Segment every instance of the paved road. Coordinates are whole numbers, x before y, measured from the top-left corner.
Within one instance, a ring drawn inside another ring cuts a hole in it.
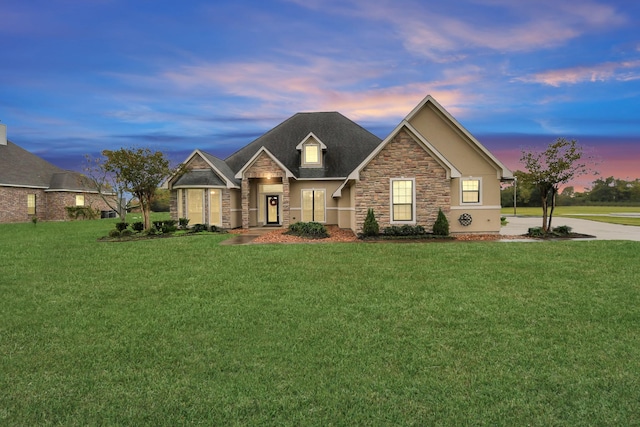
[[[570,217],[553,217],[552,227],[564,225],[571,227],[573,232],[591,235],[595,236],[599,240],[627,240],[640,241],[640,227],[620,225],[574,218]],[[540,227],[542,222],[542,217],[517,217],[505,215],[509,224],[501,228],[501,234],[506,235],[521,235],[526,233],[530,227]]]

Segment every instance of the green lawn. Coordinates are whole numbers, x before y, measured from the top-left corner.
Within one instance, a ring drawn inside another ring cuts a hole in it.
[[[640,207],[626,206],[557,206],[554,211],[554,216],[561,217],[571,217],[609,223],[627,225],[640,226],[640,218],[636,217],[615,216],[615,214],[636,213],[640,213]],[[542,209],[539,207],[517,207],[517,216],[542,216]],[[513,215],[513,207],[509,208],[502,208],[502,215]]]
[[[378,425],[631,425],[639,423],[640,369],[640,242],[584,241],[529,243],[461,242],[218,246],[225,236],[205,235],[120,243],[96,242],[112,227],[113,219],[83,222],[0,225],[0,425]]]

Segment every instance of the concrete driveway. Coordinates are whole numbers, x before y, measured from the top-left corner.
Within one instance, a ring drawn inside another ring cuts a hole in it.
[[[640,241],[640,227],[612,224],[569,217],[554,217],[552,221],[552,227],[564,225],[571,227],[573,232],[591,235],[595,236],[599,240],[625,240]],[[521,235],[527,233],[528,229],[532,227],[540,227],[542,223],[541,216],[537,217],[513,216],[505,215],[508,224],[502,227],[500,234],[505,235]]]

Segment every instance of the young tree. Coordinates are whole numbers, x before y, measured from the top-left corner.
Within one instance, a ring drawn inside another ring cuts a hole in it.
[[[527,171],[522,177],[523,182],[534,185],[540,192],[541,202],[543,214],[542,219],[542,228],[545,233],[551,230],[552,218],[559,186],[577,177],[587,173],[589,169],[583,158],[583,150],[576,140],[569,141],[564,138],[559,138],[551,144],[542,152],[528,151],[523,151],[520,162],[524,164]]]
[[[178,168],[172,169],[168,160],[161,151],[152,152],[149,148],[126,149],[122,148],[116,151],[106,150],[101,153],[105,159],[100,165],[105,173],[111,175],[117,187],[132,194],[139,201],[143,217],[144,229],[150,229],[150,209],[156,190],[164,180],[177,171]]]

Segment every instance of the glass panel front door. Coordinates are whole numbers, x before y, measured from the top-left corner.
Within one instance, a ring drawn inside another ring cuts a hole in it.
[[[275,195],[267,195],[266,198],[266,224],[280,224],[279,215],[279,196]]]

